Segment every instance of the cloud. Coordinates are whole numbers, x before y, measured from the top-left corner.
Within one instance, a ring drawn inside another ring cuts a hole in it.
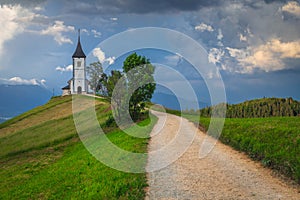
[[[239,35],[240,41],[247,41],[247,37],[242,34]]]
[[[89,31],[88,30],[84,28],[85,29],[81,29],[79,30],[83,33],[85,33],[89,35]]]
[[[44,35],[49,35],[54,36],[54,40],[60,45],[65,44],[63,43],[68,43],[73,44],[72,40],[71,39],[67,37],[62,34],[64,32],[71,32],[75,30],[76,29],[72,26],[65,26],[63,21],[56,20],[53,25],[49,26],[48,28],[41,31],[41,34]]]
[[[34,85],[45,86],[46,80],[44,79],[39,80],[34,78],[30,79],[24,79],[20,77],[13,77],[9,79],[6,79],[0,78],[0,82],[1,84],[16,85]]]
[[[43,7],[39,6],[35,6],[33,9],[36,11],[44,11],[45,9]]]
[[[209,62],[214,64],[219,63],[220,63],[221,58],[224,56],[224,51],[221,49],[214,48],[210,49],[208,56],[208,58]]]
[[[275,71],[287,69],[291,67],[285,64],[285,59],[300,59],[300,40],[288,42],[283,42],[277,38],[273,38],[264,44],[257,46],[251,46],[246,49],[236,49],[227,47],[226,49],[229,51],[230,56],[236,58],[239,63],[242,67],[241,73],[252,73],[256,69],[258,69],[266,72]]]
[[[57,71],[64,72],[72,71],[73,70],[73,66],[71,65],[69,65],[66,67],[57,66],[55,70]]]
[[[70,13],[78,12],[84,14],[84,15],[89,14],[94,14],[99,13],[106,14],[129,13],[141,14],[154,13],[171,13],[181,11],[195,11],[201,8],[205,7],[209,7],[219,5],[221,2],[217,0],[209,0],[211,1],[203,0],[191,0],[187,1],[177,0],[167,0],[162,1],[160,0],[144,1],[138,0],[120,1],[97,0],[89,2],[89,3],[77,0],[78,1],[67,1],[66,9]]]
[[[283,6],[282,7],[282,11],[287,12],[297,17],[300,17],[300,6],[298,2],[296,1],[289,1],[288,3]]]
[[[15,36],[24,32],[25,28],[33,19],[36,15],[32,12],[27,9],[23,8],[19,5],[11,6],[13,5],[0,5],[0,23],[2,28],[0,32],[0,55],[1,53],[2,55],[5,42],[13,39]]]
[[[105,57],[105,53],[100,49],[102,48],[97,47],[99,48],[94,48],[93,51],[93,56],[98,58],[99,61],[103,64],[104,62],[108,62],[109,65],[113,64],[115,60],[115,59],[114,55],[113,57],[109,57],[107,58]]]
[[[115,61],[115,57],[110,57],[105,60],[110,64],[108,65],[112,65]]]
[[[217,38],[218,40],[222,40],[223,38],[222,30],[220,29],[218,29],[218,33]]]
[[[164,57],[166,61],[165,62],[166,65],[175,66],[179,64],[182,60],[182,56],[178,54],[173,54],[175,55],[169,55]]]
[[[91,31],[93,34],[95,38],[100,38],[102,34],[100,34],[102,33],[97,31],[93,29]]]
[[[202,23],[200,24],[196,26],[195,25],[195,30],[197,30],[201,32],[207,31],[212,32],[214,31],[213,27],[204,23]]]
[[[41,85],[42,85],[46,87],[46,83],[45,85],[46,81],[47,80],[43,79],[41,80],[40,81]]]
[[[247,55],[246,51],[242,49],[239,49],[227,47],[226,48],[228,51],[231,57],[233,57],[239,59],[244,59]]]
[[[97,57],[100,62],[103,63],[105,60],[105,53],[99,48],[95,48],[93,51],[93,56]]]

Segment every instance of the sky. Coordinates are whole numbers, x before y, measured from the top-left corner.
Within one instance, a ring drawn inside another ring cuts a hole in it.
[[[72,76],[72,56],[76,47],[78,34],[76,30],[81,29],[81,43],[84,51],[89,61],[95,59],[112,68],[120,68],[126,56],[114,55],[109,48],[105,49],[98,45],[119,33],[146,27],[154,27],[177,31],[191,38],[202,46],[205,51],[208,62],[216,66],[217,72],[207,75],[207,79],[221,78],[224,83],[228,103],[236,103],[251,99],[264,97],[291,97],[300,100],[300,5],[299,1],[277,0],[228,0],[224,1],[210,0],[164,0],[141,1],[137,0],[120,0],[116,1],[102,0],[81,1],[77,0],[0,0],[0,23],[1,27],[0,36],[0,84],[16,84],[39,85],[61,95],[61,89]],[[157,49],[146,49],[138,51],[141,55],[145,55],[151,62],[172,67],[190,81],[197,96],[203,96],[207,91],[203,78],[193,68],[190,62],[177,52],[168,52]],[[169,80],[171,84],[184,90],[184,86],[174,80]],[[191,57],[201,59],[203,55],[200,56],[191,52]],[[111,49],[117,49],[119,44],[115,44]]]

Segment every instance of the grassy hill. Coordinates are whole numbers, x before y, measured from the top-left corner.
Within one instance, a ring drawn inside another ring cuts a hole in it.
[[[0,125],[0,178],[1,182],[0,187],[0,199],[52,199],[56,198],[65,199],[77,198],[86,199],[141,199],[145,196],[143,188],[146,186],[146,178],[145,174],[133,174],[120,172],[106,166],[94,158],[85,148],[78,137],[73,121],[72,108],[72,98],[69,96],[65,97],[57,97],[52,99],[46,104],[7,121]],[[121,148],[131,151],[140,152],[146,152],[148,139],[135,138],[128,135],[116,128],[109,128],[107,136],[110,140]],[[105,99],[97,99],[95,102],[98,120],[100,124],[104,124],[111,114],[110,105]],[[138,124],[141,126],[151,123],[152,127],[155,122],[147,119]]]

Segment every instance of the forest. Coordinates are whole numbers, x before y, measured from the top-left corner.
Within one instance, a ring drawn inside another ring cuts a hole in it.
[[[236,104],[226,104],[226,118],[258,118],[269,117],[292,116],[300,116],[300,102],[293,99],[294,98],[288,97],[290,98],[264,98],[246,101],[242,103]],[[207,117],[211,116],[213,109],[216,112],[224,107],[225,109],[224,104],[217,104],[219,105],[204,108],[200,110],[201,116]]]

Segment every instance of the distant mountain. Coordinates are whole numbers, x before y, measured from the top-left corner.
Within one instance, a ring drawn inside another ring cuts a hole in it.
[[[178,99],[175,95],[169,94],[162,92],[155,92],[151,100],[154,103],[159,104],[167,108],[177,110],[182,110],[199,108],[203,108],[209,106],[210,104],[198,101],[198,102],[197,102],[179,97]],[[181,106],[180,104],[181,102]],[[198,105],[196,104],[198,103]]]
[[[40,86],[36,85],[0,85],[0,92],[1,96],[0,101],[0,123],[1,123],[12,117],[13,117],[31,109],[37,106],[45,104],[51,97],[51,92],[44,88]]]

